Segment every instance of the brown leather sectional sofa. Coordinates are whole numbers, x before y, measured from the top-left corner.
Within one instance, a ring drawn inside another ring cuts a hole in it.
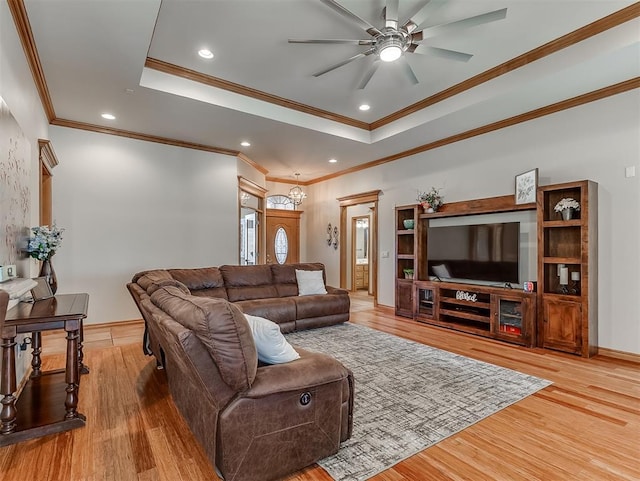
[[[134,275],[132,281],[127,286],[145,321],[147,329],[144,346],[147,354],[153,353],[160,362],[153,326],[149,321],[147,312],[140,302],[151,294],[148,290],[166,281],[177,280],[189,289],[190,295],[225,299],[235,304],[245,313],[266,318],[278,324],[283,333],[337,324],[349,320],[350,299],[347,290],[326,286],[327,295],[317,295],[299,296],[295,270],[321,270],[326,285],[325,269],[322,263],[280,264],[246,266],[228,265],[217,267],[182,269],[159,269],[140,272]]]
[[[352,436],[354,383],[352,373],[338,361],[326,355],[297,348],[300,358],[284,364],[264,365],[258,362],[255,346],[249,325],[242,311],[274,320],[285,331],[329,325],[349,320],[349,297],[346,291],[329,287],[325,295],[297,296],[295,269],[324,270],[323,264],[299,264],[288,266],[222,266],[218,268],[155,270],[136,274],[128,287],[147,323],[152,351],[165,368],[170,392],[176,405],[212,463],[226,481],[267,481],[281,478],[338,451],[340,443]]]

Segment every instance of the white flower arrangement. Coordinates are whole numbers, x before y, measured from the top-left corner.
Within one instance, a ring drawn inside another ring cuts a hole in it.
[[[440,193],[440,189],[435,189],[437,188],[433,187],[427,192],[422,192],[418,191],[417,201],[425,208],[432,208],[435,210],[443,205],[443,197]]]
[[[62,242],[62,232],[65,230],[59,228],[54,224],[51,228],[48,226],[44,226],[32,227],[33,236],[29,238],[26,251],[30,257],[43,261],[51,258]]]
[[[580,210],[580,206],[579,202],[572,198],[563,198],[556,204],[554,208],[555,212],[560,212],[564,210],[569,209]]]

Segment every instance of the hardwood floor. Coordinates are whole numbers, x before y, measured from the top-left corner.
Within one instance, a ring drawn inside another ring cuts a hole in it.
[[[554,384],[372,478],[376,481],[477,480],[536,480],[553,481],[640,480],[640,363],[599,356],[589,359],[536,349],[528,349],[419,324],[397,317],[387,308],[372,309],[355,302],[352,321],[449,351],[552,380]],[[142,323],[85,328],[85,360],[92,372],[82,377],[79,411],[87,415],[87,426],[74,431],[0,448],[0,480],[96,481],[100,480],[129,481],[210,481],[218,478],[174,406],[168,393],[163,371],[156,371],[154,360],[143,355],[140,346]],[[63,333],[44,337],[44,369],[61,368],[65,360],[57,339]],[[287,481],[331,481],[330,477],[319,467],[313,466],[291,476]]]

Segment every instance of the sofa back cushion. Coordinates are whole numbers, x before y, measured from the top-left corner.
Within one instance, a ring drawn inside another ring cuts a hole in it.
[[[298,263],[296,264],[285,264],[281,265],[273,264],[270,266],[272,270],[274,283],[278,293],[278,297],[283,297],[296,296],[299,294],[297,281],[296,270],[322,271],[323,280],[326,286],[325,266],[321,263]]]
[[[172,317],[175,321],[192,330],[204,345],[216,364],[225,383],[236,392],[244,391],[250,388],[255,378],[257,370],[257,354],[251,331],[246,319],[238,307],[222,299],[192,296],[175,287],[169,286],[157,289],[151,296],[152,303]]]
[[[155,270],[143,271],[135,274],[132,279],[132,282],[136,283],[146,292],[150,295],[148,292],[149,287],[159,282],[172,279],[171,275],[165,270]]]
[[[272,271],[270,265],[253,265],[249,266],[227,265],[220,266],[229,301],[233,302],[247,300],[270,298],[278,297],[278,293],[273,281]]]
[[[219,268],[215,267],[208,267],[206,268],[178,269],[170,269],[168,272],[172,277],[185,285],[190,291],[192,295],[227,299],[227,295],[222,275]]]

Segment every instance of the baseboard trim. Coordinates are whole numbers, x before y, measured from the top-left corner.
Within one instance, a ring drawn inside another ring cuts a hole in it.
[[[640,364],[640,354],[639,354],[599,347],[597,355],[631,362]]]
[[[106,328],[119,327],[133,325],[143,324],[145,320],[141,319],[135,319],[131,320],[114,321],[103,323],[84,323],[84,329],[101,328]]]

